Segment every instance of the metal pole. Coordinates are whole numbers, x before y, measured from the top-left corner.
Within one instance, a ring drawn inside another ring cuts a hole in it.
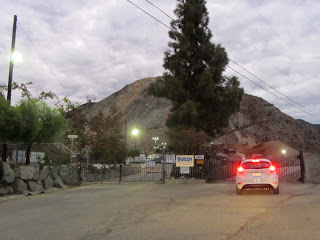
[[[164,154],[164,149],[162,152],[163,157],[162,155],[162,184],[166,183],[165,182],[165,168],[164,165],[165,167],[164,161],[165,163]]]
[[[11,97],[12,85],[13,67],[13,62],[12,55],[15,49],[16,32],[17,16],[18,15],[14,15],[13,26],[12,34],[11,51],[10,55],[9,72],[8,82],[7,99],[10,106],[11,104]],[[6,162],[7,156],[7,151],[8,147],[6,143],[4,145],[3,143],[2,157],[2,161],[5,162]]]
[[[71,145],[71,162],[69,163],[73,163],[72,162],[73,148],[73,138],[71,138],[71,142],[72,140]]]
[[[120,170],[119,177],[119,185],[121,183],[122,177],[122,163],[120,166],[119,172]]]
[[[10,106],[11,102],[11,97],[12,85],[13,67],[14,63],[13,62],[12,55],[14,52],[15,48],[16,32],[17,17],[15,14],[14,16],[13,28],[12,35],[11,51],[10,56],[9,73],[8,86],[7,99],[9,103]]]

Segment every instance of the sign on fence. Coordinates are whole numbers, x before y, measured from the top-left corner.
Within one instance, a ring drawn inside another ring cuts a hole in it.
[[[175,155],[166,155],[166,163],[169,163],[174,164],[175,162]]]
[[[194,165],[194,156],[192,155],[177,155],[176,158],[176,166],[179,167],[193,167]]]
[[[180,167],[180,174],[190,174],[190,168],[188,167]]]

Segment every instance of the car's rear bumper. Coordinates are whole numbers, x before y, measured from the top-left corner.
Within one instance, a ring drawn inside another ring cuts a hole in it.
[[[277,188],[279,184],[278,180],[278,176],[276,176],[268,178],[246,178],[242,179],[242,178],[237,176],[236,180],[236,184],[238,188],[238,189],[249,188]]]

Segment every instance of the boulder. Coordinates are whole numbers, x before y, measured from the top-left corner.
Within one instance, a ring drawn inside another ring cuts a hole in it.
[[[41,172],[39,178],[42,182],[43,181],[47,178],[50,173],[50,167],[49,166],[45,166]]]
[[[40,190],[41,192],[43,190],[43,186],[40,180],[38,180],[37,183],[38,187]]]
[[[35,168],[31,166],[19,166],[18,168],[14,169],[14,173],[16,178],[19,178],[23,180],[31,180],[33,178],[35,170]]]
[[[43,180],[42,181],[43,188],[46,189],[53,188],[53,181],[51,177],[52,176],[49,176]]]
[[[59,170],[59,174],[63,182],[64,183],[68,185],[74,185],[78,183],[78,178],[77,167],[75,166],[70,166],[62,165]]]
[[[50,167],[50,171],[52,179],[56,179],[58,176],[58,170],[56,168],[52,167]]]
[[[4,187],[0,187],[0,195],[4,195],[13,193],[13,188],[10,186],[2,186]]]
[[[27,191],[27,184],[21,179],[15,179],[13,183],[13,186],[14,192],[18,193],[22,193],[26,191]]]
[[[61,188],[65,187],[64,186],[62,179],[58,176],[54,179],[53,183],[53,187]]]
[[[27,186],[29,191],[33,192],[37,191],[41,191],[42,189],[42,184],[40,189],[40,187],[38,183],[39,182],[32,181],[28,181]]]
[[[33,169],[34,167],[34,172],[32,180],[36,181],[37,180],[39,179],[40,173],[40,168],[39,164],[32,164]]]
[[[11,168],[9,164],[10,163],[4,162],[0,162],[0,182],[8,183],[12,183],[15,179],[15,175],[13,170]]]

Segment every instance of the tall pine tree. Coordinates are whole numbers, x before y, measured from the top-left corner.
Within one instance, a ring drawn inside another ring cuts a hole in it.
[[[189,129],[202,130],[211,136],[214,136],[224,128],[228,126],[228,121],[231,115],[238,109],[243,93],[243,89],[239,87],[240,83],[236,77],[227,77],[222,75],[228,63],[228,57],[224,48],[219,44],[215,44],[211,42],[212,34],[208,26],[209,22],[208,13],[205,0],[178,0],[177,7],[174,12],[177,18],[171,22],[171,29],[168,36],[173,40],[168,43],[169,50],[165,52],[164,65],[163,65],[166,70],[162,78],[160,78],[154,83],[150,85],[149,91],[152,95],[169,99],[173,105],[171,112],[166,123],[170,130],[177,131],[184,129]]]

